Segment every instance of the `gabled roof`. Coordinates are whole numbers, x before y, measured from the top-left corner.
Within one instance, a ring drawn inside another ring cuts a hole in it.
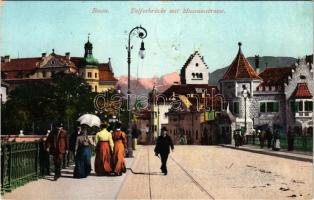
[[[101,63],[98,68],[99,70],[99,80],[100,82],[109,81],[117,82],[118,81],[114,76],[114,74],[111,69],[109,63]]]
[[[296,88],[292,95],[291,94],[291,98],[312,98],[312,95],[308,88],[307,83],[298,83]]]
[[[261,79],[254,69],[250,64],[243,54],[241,49],[241,45],[242,45],[239,41],[238,46],[239,44],[239,50],[237,55],[227,70],[223,77],[223,80],[229,80],[248,79]]]
[[[277,67],[273,68],[267,68],[262,72],[258,75],[263,79],[263,82],[257,87],[260,88],[263,90],[266,88],[264,87],[275,86],[277,89],[280,85],[283,90],[284,86],[284,83],[288,81],[288,77],[291,76],[293,67]]]
[[[192,54],[191,54],[183,66],[184,69],[188,66],[195,56],[198,55],[200,57],[202,61],[205,65],[207,68],[207,65],[204,60],[203,55],[202,57],[198,51],[196,51]]]
[[[42,58],[40,57],[36,57],[34,58],[26,58],[10,59],[10,61],[8,62],[1,62],[1,71],[5,72],[8,71],[29,71],[33,70],[37,68],[37,63],[38,63],[42,61]]]

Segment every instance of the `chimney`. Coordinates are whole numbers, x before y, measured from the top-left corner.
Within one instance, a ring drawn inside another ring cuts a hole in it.
[[[4,58],[4,62],[6,63],[10,62],[10,56],[9,55],[5,55]]]
[[[259,69],[260,71],[259,66],[259,55],[255,55],[255,69],[258,75],[260,72]]]
[[[70,52],[66,52],[65,55],[67,60],[70,60]]]
[[[42,58],[43,60],[46,56],[46,53],[42,53]]]

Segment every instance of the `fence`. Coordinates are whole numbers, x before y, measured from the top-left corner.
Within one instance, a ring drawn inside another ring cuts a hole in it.
[[[294,139],[294,150],[305,151],[313,151],[313,136],[295,136]],[[287,137],[283,136],[285,135],[280,135],[280,148],[282,149],[286,149],[288,148],[288,144]],[[260,142],[258,137],[257,136],[253,137],[254,136],[250,135],[248,137],[248,144],[259,145],[260,145]],[[267,141],[265,138],[264,143],[266,147],[267,145]]]
[[[17,142],[7,143],[1,144],[1,194],[11,191],[17,187],[21,186],[30,181],[39,179],[49,172],[54,170],[52,158],[44,149],[44,141],[36,141],[34,142]],[[73,154],[69,154],[66,159],[64,163],[63,167],[68,167],[74,160]],[[51,170],[47,170],[48,167]]]

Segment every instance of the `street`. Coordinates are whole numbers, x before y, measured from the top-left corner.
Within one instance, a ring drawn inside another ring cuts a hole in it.
[[[168,175],[166,176],[160,173],[160,160],[154,155],[152,146],[150,147],[144,147],[140,150],[132,168],[134,172],[144,174],[129,174],[126,179],[119,193],[118,198],[155,199],[289,199],[293,197],[300,199],[312,199],[312,163],[292,160],[230,149],[217,146],[175,146],[175,150],[168,159]]]
[[[290,199],[294,197],[297,199],[312,199],[312,162],[307,162],[299,161],[232,149],[218,146],[176,145],[174,151],[170,155],[168,161],[168,175],[166,176],[160,172],[160,159],[154,155],[154,146],[140,146],[138,150],[134,151],[135,158],[126,158],[127,169],[127,174],[119,177],[97,177],[94,173],[85,179],[74,179],[72,173],[73,167],[62,171],[62,177],[57,181],[51,181],[53,176],[34,181],[16,189],[10,193],[5,194],[1,199],[75,199],[184,199]]]

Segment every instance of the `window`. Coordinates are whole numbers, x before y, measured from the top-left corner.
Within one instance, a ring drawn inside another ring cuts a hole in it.
[[[92,78],[92,73],[90,72],[88,72],[88,78]]]
[[[196,67],[200,66],[198,65],[200,64],[196,63]]]
[[[260,112],[266,112],[266,103],[265,102],[261,102],[260,105]]]
[[[154,131],[157,131],[157,125],[154,125]]]
[[[279,102],[260,102],[260,112],[279,112]]]
[[[95,73],[95,78],[97,78],[97,73]]]
[[[47,76],[46,72],[44,71],[43,70],[42,74],[44,78]]]
[[[305,101],[305,105],[303,106],[305,106],[304,111],[313,111],[313,102],[311,101]]]
[[[196,130],[196,140],[198,140],[198,130]]]
[[[234,114],[239,114],[239,102],[233,102],[233,110]]]
[[[97,92],[97,86],[95,84],[95,92]]]
[[[199,79],[200,77],[202,80],[203,77],[201,72],[199,75]]]
[[[195,78],[195,73],[192,73],[192,77]]]

